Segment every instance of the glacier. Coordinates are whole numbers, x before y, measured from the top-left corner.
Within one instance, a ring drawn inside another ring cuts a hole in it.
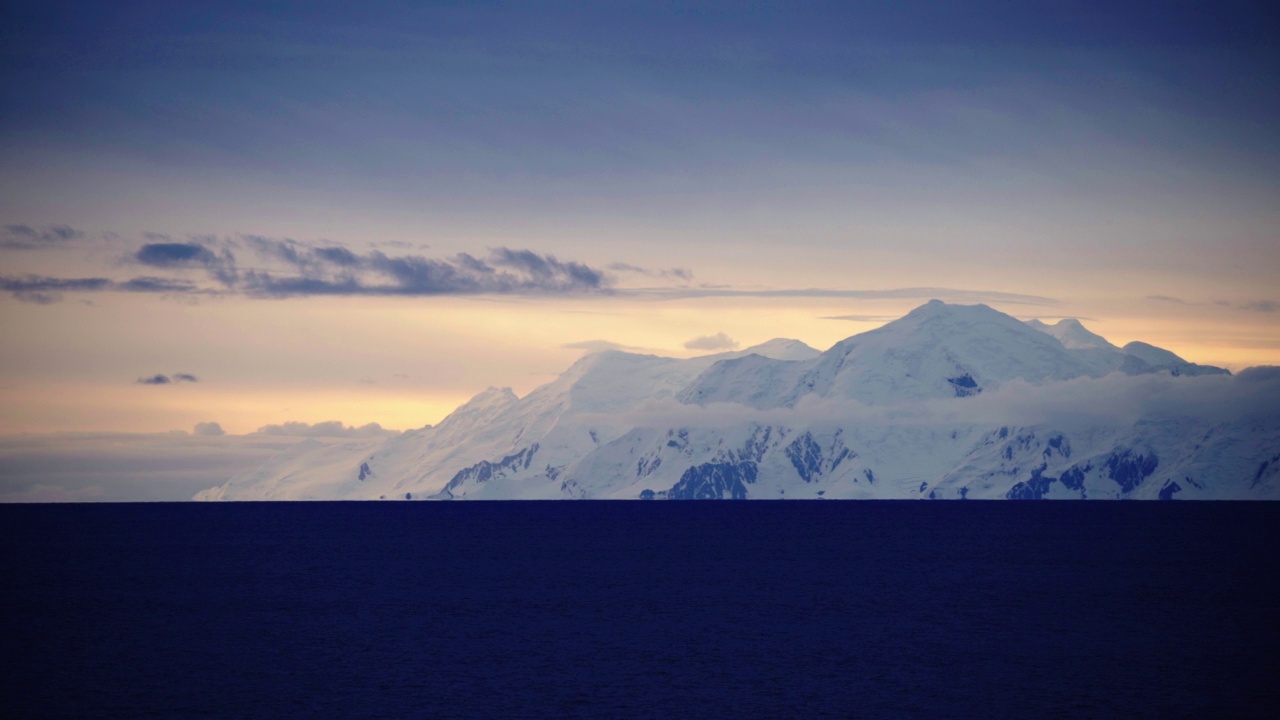
[[[877,329],[848,338],[821,352],[797,340],[779,339],[739,351],[682,359],[615,351],[588,354],[553,381],[519,398],[508,388],[489,388],[436,424],[386,439],[365,439],[334,445],[299,443],[258,468],[198,494],[196,500],[516,499],[1280,499],[1280,378],[1276,372],[1248,371],[1238,374],[1184,360],[1172,352],[1138,341],[1119,348],[1072,318],[1056,322],[1022,321],[984,305],[953,305],[934,300]]]

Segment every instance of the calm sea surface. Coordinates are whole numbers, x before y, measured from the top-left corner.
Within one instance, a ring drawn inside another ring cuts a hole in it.
[[[1280,503],[548,502],[540,503],[289,503],[0,506],[4,588],[4,706],[25,717],[911,717],[1215,717],[1280,717]]]

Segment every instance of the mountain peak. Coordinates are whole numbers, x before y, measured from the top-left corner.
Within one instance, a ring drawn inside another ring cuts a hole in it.
[[[1155,366],[1187,364],[1186,360],[1172,352],[1141,341],[1134,341],[1125,345],[1123,349],[1125,353],[1136,357]]]
[[[1128,374],[1141,374],[1147,372],[1166,370],[1178,375],[1231,374],[1227,370],[1213,366],[1201,365],[1187,361],[1170,351],[1143,342],[1133,341],[1124,346],[1123,351],[1126,356],[1126,363],[1120,369]]]
[[[784,338],[775,338],[747,348],[740,353],[745,354],[754,354],[780,360],[798,360],[807,359],[817,356],[821,352],[799,340]]]
[[[458,409],[476,409],[515,402],[518,398],[511,387],[500,387],[491,386],[473,397]]]
[[[1068,349],[1077,350],[1084,350],[1100,348],[1112,350],[1119,349],[1103,337],[1090,331],[1077,318],[1064,318],[1052,325],[1048,324],[1036,319],[1026,321],[1027,325],[1056,338]]]
[[[916,333],[928,328],[930,336],[940,328],[947,328],[946,332],[966,332],[977,324],[994,324],[1012,329],[1019,328],[1018,333],[1024,324],[1008,315],[983,304],[965,305],[948,303],[934,299],[916,308],[903,317],[862,335],[847,339],[841,343],[848,343],[856,338],[878,334]]]

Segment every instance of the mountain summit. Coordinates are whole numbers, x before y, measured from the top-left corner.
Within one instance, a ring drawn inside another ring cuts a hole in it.
[[[906,400],[971,396],[1015,378],[1035,382],[1062,380],[1093,374],[1092,368],[1065,350],[1061,343],[1011,317],[983,305],[950,305],[935,299],[883,327],[846,339],[810,361],[789,364],[745,360],[719,362],[697,379],[681,396],[683,401],[703,405],[714,402],[742,402],[756,408],[791,407],[806,396],[851,399],[882,405]]]
[[[255,471],[199,494],[198,499],[911,498],[1206,498],[1280,498],[1280,380],[1275,373],[1251,373],[1237,380],[1224,370],[1190,363],[1168,351],[1138,342],[1119,349],[1075,320],[1023,322],[984,305],[953,305],[934,300],[880,328],[848,338],[821,353],[795,340],[773,340],[744,350],[685,359],[612,351],[586,355],[555,380],[520,398],[508,389],[489,388],[436,425],[377,442],[296,446]]]

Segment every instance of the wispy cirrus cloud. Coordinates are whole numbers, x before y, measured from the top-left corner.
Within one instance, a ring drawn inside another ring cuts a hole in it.
[[[1240,309],[1254,312],[1269,313],[1277,312],[1280,308],[1280,302],[1266,300],[1253,301],[1235,305]]]
[[[924,300],[935,299],[959,303],[994,303],[1045,306],[1057,306],[1062,303],[1057,299],[1043,296],[988,290],[974,290],[939,287],[922,287],[879,289],[805,288],[755,289],[737,289],[717,286],[713,287],[704,286],[696,288],[651,288],[626,292],[634,296],[656,300],[669,300],[710,297],[803,298],[857,299],[868,300]]]
[[[1211,305],[1249,312],[1270,313],[1280,311],[1280,302],[1266,299],[1247,301],[1239,301],[1217,300],[1212,302],[1194,301],[1167,295],[1148,295],[1144,299],[1157,302],[1183,306],[1207,306]]]
[[[685,283],[692,282],[694,276],[692,271],[686,268],[676,267],[665,269],[651,269],[623,262],[613,262],[606,267],[612,271],[648,277],[680,281]]]
[[[830,316],[823,316],[821,319],[850,321],[855,322],[888,322],[897,319],[899,316],[883,315],[861,314],[848,314],[850,315]]]

